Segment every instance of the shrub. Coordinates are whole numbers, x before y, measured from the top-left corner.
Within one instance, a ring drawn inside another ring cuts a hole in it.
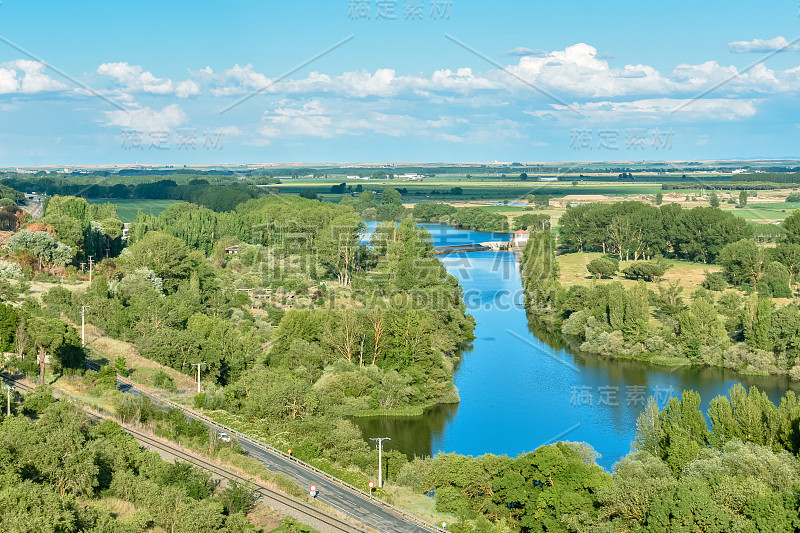
[[[587,270],[599,280],[603,277],[610,278],[617,272],[618,267],[618,263],[611,259],[602,257],[591,260],[587,265]]]
[[[716,291],[723,292],[727,286],[727,283],[725,278],[721,273],[717,272],[713,272],[705,271],[705,278],[701,285],[704,288],[711,291]]]
[[[175,384],[173,379],[163,370],[159,370],[153,377],[153,383],[155,387],[159,388],[164,389],[171,392],[176,392],[177,388]]]
[[[642,261],[638,262],[634,262],[622,271],[625,276],[630,279],[643,279],[649,281],[658,281],[664,274],[667,268],[663,263],[652,261]]]
[[[0,260],[0,278],[11,278],[15,279],[22,276],[22,270],[19,264]]]

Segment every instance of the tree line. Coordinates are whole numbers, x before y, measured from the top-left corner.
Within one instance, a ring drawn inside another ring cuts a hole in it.
[[[752,236],[752,230],[744,220],[718,208],[700,207],[685,209],[678,204],[669,204],[656,207],[637,201],[626,201],[609,204],[593,204],[570,207],[559,220],[560,230],[558,244],[559,248],[566,251],[599,251],[615,255],[621,260],[649,259],[659,255],[669,255],[688,260],[712,264],[725,245]]]

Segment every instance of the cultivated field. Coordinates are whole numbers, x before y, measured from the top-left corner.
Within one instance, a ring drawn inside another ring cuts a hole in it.
[[[147,214],[156,216],[171,205],[177,202],[176,200],[170,200],[160,199],[156,200],[144,199],[88,199],[88,203],[112,203],[117,205],[117,212],[118,216],[122,222],[135,222],[139,210]]]

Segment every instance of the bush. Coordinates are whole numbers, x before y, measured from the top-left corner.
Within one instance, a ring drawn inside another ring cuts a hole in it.
[[[617,272],[618,267],[618,263],[611,259],[605,257],[601,257],[592,260],[587,265],[587,270],[599,280],[603,277],[610,278]]]
[[[713,272],[705,271],[705,278],[701,285],[704,288],[711,291],[716,291],[723,292],[727,286],[727,283],[725,278],[721,273],[717,272]]]
[[[22,270],[19,264],[0,260],[0,278],[12,278],[14,279],[22,277]]]
[[[622,271],[625,276],[630,279],[643,279],[649,281],[658,281],[664,274],[667,268],[663,263],[652,261],[643,261],[639,262],[634,262]]]
[[[160,388],[172,392],[176,392],[177,388],[175,384],[173,379],[163,370],[159,370],[153,377],[153,383],[156,388]]]
[[[800,192],[792,192],[786,197],[785,202],[788,203],[800,203]]]

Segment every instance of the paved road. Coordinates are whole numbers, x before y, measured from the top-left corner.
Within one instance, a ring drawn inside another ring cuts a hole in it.
[[[269,471],[282,474],[298,483],[302,487],[316,486],[318,491],[317,499],[368,526],[382,533],[429,533],[434,530],[424,527],[398,514],[371,500],[333,482],[293,461],[247,441],[239,439],[239,443],[247,455],[260,461]],[[141,391],[120,382],[119,389],[125,393],[141,394]],[[205,420],[197,419],[211,427]],[[193,416],[189,411],[186,416]]]

